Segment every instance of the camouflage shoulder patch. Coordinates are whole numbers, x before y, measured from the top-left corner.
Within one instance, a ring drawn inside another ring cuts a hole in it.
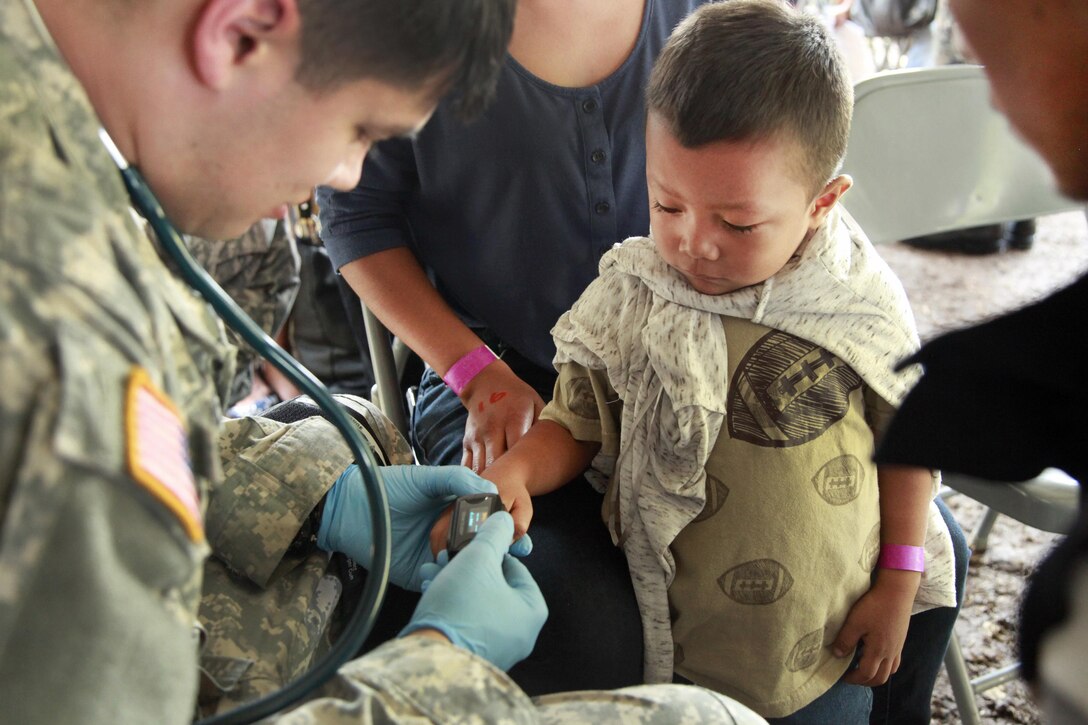
[[[191,540],[197,544],[204,541],[204,526],[196,484],[189,459],[187,434],[180,413],[168,396],[157,388],[143,368],[134,367],[130,375],[126,391],[124,415],[126,463],[133,478],[177,517]]]

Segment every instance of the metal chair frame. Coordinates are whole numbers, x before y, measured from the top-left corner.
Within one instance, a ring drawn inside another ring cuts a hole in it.
[[[401,390],[400,384],[411,350],[397,338],[391,338],[387,329],[365,304],[361,303],[366,335],[375,381],[371,394],[371,399],[407,439],[409,433],[408,420],[411,410]]]

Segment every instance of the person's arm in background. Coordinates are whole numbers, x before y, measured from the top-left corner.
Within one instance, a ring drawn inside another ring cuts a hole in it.
[[[189,235],[185,236],[191,255],[269,336],[276,338],[283,332],[301,284],[299,255],[294,242],[287,234],[282,222],[262,218],[240,237],[227,241],[209,240]],[[251,347],[243,341],[237,333],[228,327],[227,337],[237,349],[235,375],[229,396],[223,406],[228,409],[251,394],[261,359]]]
[[[388,329],[418,355],[440,375],[444,375],[454,363],[484,342],[458,317],[432,285],[409,245],[410,237],[404,210],[408,199],[418,185],[415,157],[410,140],[396,139],[378,144],[367,157],[361,184],[351,192],[335,192],[321,187],[318,198],[324,239],[334,263],[351,287]],[[468,412],[462,463],[479,473],[517,441],[532,425],[543,406],[542,398],[498,359],[487,366],[463,390],[460,397]]]

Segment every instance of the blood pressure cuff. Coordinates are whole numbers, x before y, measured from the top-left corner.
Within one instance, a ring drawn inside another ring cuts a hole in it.
[[[356,425],[380,466],[412,463],[412,455],[408,443],[387,417],[370,402],[357,396],[342,394],[337,394],[332,397],[342,405]],[[316,416],[322,417],[334,424],[330,416],[308,396],[304,395],[275,405],[260,416],[282,423],[288,424]],[[310,514],[289,548],[289,552],[299,552],[314,545],[323,513],[324,499],[322,499]]]
[[[399,442],[403,442],[403,438],[390,421],[370,402],[360,397],[344,394],[337,394],[332,397],[342,404],[345,410],[357,425],[370,447],[380,465],[393,465],[392,457],[396,456]],[[292,423],[315,416],[321,416],[335,425],[331,417],[306,394],[280,403],[263,412],[260,416],[283,423]],[[410,463],[410,452],[401,452],[408,456],[409,460],[404,462]]]

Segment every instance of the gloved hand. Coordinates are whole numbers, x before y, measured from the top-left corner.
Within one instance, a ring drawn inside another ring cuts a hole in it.
[[[451,562],[445,550],[440,554],[437,563],[424,565],[424,592],[410,622],[401,633],[401,637],[419,629],[431,628],[441,632],[454,644],[483,657],[502,669],[507,670],[530,654],[548,614],[547,606],[537,585],[523,564],[507,553],[514,530],[513,521],[508,513],[500,512],[488,517],[474,539]]]
[[[406,589],[419,591],[421,584],[420,566],[433,560],[429,540],[431,528],[440,515],[457,496],[496,492],[494,485],[461,466],[428,467],[404,465],[378,468],[386,489],[390,509],[392,546],[389,581]],[[318,546],[324,550],[343,552],[365,568],[370,569],[374,549],[370,517],[370,502],[357,465],[352,464],[342,474],[327,494],[317,539]]]

